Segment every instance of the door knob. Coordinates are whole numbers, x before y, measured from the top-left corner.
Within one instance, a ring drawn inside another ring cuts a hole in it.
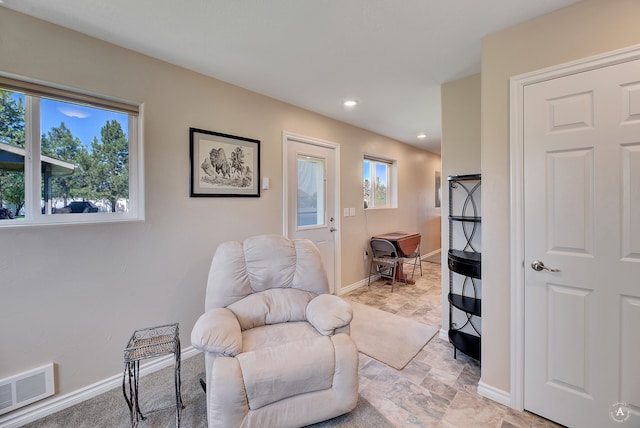
[[[531,268],[536,271],[539,271],[546,270],[550,272],[559,272],[559,269],[550,268],[546,266],[545,266],[543,262],[538,260],[534,260],[531,264]]]
[[[333,232],[337,231],[337,229],[333,227],[332,226],[329,230],[331,231],[329,232]]]

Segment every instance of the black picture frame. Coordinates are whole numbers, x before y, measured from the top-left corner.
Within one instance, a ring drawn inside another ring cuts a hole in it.
[[[195,128],[189,128],[190,150],[190,197],[260,197],[260,140],[253,139],[211,131]]]

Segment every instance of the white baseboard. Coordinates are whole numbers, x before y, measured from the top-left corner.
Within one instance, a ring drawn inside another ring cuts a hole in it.
[[[342,295],[346,294],[363,286],[367,286],[368,282],[369,284],[369,280],[370,279],[366,278],[364,279],[359,281],[355,283],[349,285],[338,290],[338,295]],[[373,282],[380,278],[379,276],[371,276],[371,282]]]
[[[85,401],[122,385],[123,374],[118,374],[67,394],[53,397],[31,405],[21,410],[16,410],[4,416],[0,417],[0,427],[5,428],[16,428]],[[140,365],[140,376],[142,377],[174,364],[174,360],[173,355],[169,355]],[[196,355],[201,352],[191,346],[181,351],[181,359],[184,360]]]
[[[337,290],[337,295],[341,295],[346,294],[363,286],[366,286],[369,282],[369,278],[364,278],[364,279]],[[425,259],[441,252],[441,248],[431,252],[427,254],[421,255],[421,260]],[[381,278],[379,275],[372,275],[370,281],[373,282]],[[441,332],[440,337],[443,338]],[[448,340],[448,338],[445,339]]]
[[[449,342],[448,331],[447,329],[441,328],[439,331],[439,338],[443,340],[444,341]]]
[[[510,393],[486,384],[480,380],[478,384],[477,390],[478,394],[506,406],[511,407],[511,395]]]
[[[437,250],[432,251],[426,254],[421,254],[421,260],[424,260],[439,253],[441,253],[441,249],[437,249]]]

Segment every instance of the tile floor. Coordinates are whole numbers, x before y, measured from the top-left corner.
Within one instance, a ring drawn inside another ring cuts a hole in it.
[[[360,393],[372,404],[396,427],[473,428],[531,428],[558,427],[558,425],[527,412],[519,412],[478,395],[476,391],[480,375],[480,363],[459,352],[456,359],[453,358],[453,349],[449,342],[439,339],[437,334],[403,370],[397,370],[360,353]],[[441,264],[423,262],[423,278],[416,272],[416,285],[396,284],[393,294],[390,287],[381,280],[341,296],[347,300],[362,303],[434,326],[441,327]]]

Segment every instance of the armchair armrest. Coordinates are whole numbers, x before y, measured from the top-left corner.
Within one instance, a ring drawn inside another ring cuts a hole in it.
[[[216,308],[205,313],[197,320],[191,333],[191,341],[193,346],[197,349],[202,351],[220,354],[226,356],[234,356],[238,354],[242,351],[242,337],[240,325],[233,312],[226,308]]]
[[[334,334],[335,330],[349,325],[353,317],[353,311],[350,304],[345,301],[340,297],[328,294],[321,294],[311,300],[308,304],[306,310],[307,321],[312,325],[322,334],[326,336]]]

